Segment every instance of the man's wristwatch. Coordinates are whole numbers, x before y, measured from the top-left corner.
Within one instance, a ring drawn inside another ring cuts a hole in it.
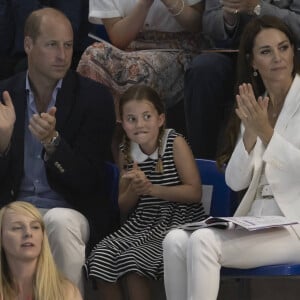
[[[55,136],[51,138],[52,139],[48,142],[43,142],[42,140],[41,144],[42,143],[44,147],[57,147],[59,145],[60,141],[60,136],[58,132],[56,130]]]
[[[262,5],[258,4],[254,7],[253,12],[253,14],[257,16],[260,16],[261,12],[261,6]]]

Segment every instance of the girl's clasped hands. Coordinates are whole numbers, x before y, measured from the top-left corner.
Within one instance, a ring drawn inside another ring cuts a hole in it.
[[[139,196],[144,195],[150,195],[152,184],[143,171],[141,170],[136,162],[134,162],[132,170],[129,171],[125,173],[122,177],[124,179],[130,180],[131,187],[135,193]]]

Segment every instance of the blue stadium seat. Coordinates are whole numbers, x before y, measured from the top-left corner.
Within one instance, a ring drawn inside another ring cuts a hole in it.
[[[117,211],[118,209],[118,201],[119,181],[119,170],[116,164],[106,161],[105,164],[105,173],[104,180],[105,188],[106,188],[108,192],[108,196],[110,200],[113,204],[113,206]]]

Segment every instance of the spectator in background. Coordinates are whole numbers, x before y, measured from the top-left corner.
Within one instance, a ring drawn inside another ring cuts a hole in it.
[[[0,75],[0,79],[6,78],[15,73],[26,69],[27,65],[26,58],[26,54],[24,51],[24,28],[25,20],[32,11],[44,7],[53,7],[63,12],[68,17],[72,24],[74,35],[74,47],[72,67],[74,69],[76,68],[79,59],[83,51],[92,41],[88,36],[89,31],[93,31],[93,25],[88,22],[88,14],[89,4],[88,0],[4,0],[0,0],[0,38],[1,42],[0,47],[0,60],[1,64]]]
[[[70,282],[63,277],[57,269],[51,253],[44,223],[41,215],[37,209],[32,205],[26,202],[16,201],[2,207],[0,211],[0,254],[1,258],[0,269],[0,299],[11,300],[17,299],[22,300],[34,299],[37,300],[82,300],[79,290]]]
[[[96,43],[88,48],[84,53],[79,63],[78,71],[82,74],[105,84],[110,88],[117,102],[121,94],[131,86],[139,83],[148,84],[156,90],[165,102],[168,108],[183,100],[183,76],[186,65],[190,62],[193,56],[200,51],[202,41],[200,33],[201,29],[203,6],[202,0],[107,0],[103,1],[97,0],[90,0],[89,21],[96,24],[104,24],[111,43],[105,42]]]
[[[85,259],[86,244],[90,234],[97,233],[96,240],[111,231],[110,203],[106,203],[101,185],[103,177],[103,161],[108,158],[115,119],[113,100],[107,88],[96,82],[82,77],[74,71],[69,70],[72,58],[73,34],[71,23],[61,11],[51,8],[44,8],[32,12],[26,20],[24,46],[28,61],[28,70],[18,74],[0,83],[0,206],[18,199],[30,202],[38,207],[44,213],[44,219],[54,257],[59,269],[83,291],[82,269]]]
[[[9,76],[13,73],[13,68],[14,62],[12,57],[11,52],[13,41],[13,27],[12,18],[11,1],[7,0],[0,0],[0,42],[1,40],[0,47],[0,80],[5,78]]]
[[[227,163],[225,176],[227,184],[235,191],[248,189],[236,211],[234,216],[284,216],[289,219],[300,220],[300,204],[299,200],[300,188],[299,182],[300,170],[300,137],[298,133],[300,124],[300,65],[297,61],[296,38],[289,27],[276,16],[262,16],[251,20],[244,29],[239,47],[236,98],[237,106],[231,123],[235,126],[230,127],[226,139],[228,143],[219,162],[222,166]],[[221,267],[246,268],[285,263],[300,263],[300,224],[290,226],[253,232],[244,230],[225,230],[209,228],[199,229],[191,233],[180,229],[173,229],[164,239],[164,262],[167,299],[174,300],[190,299],[207,300],[217,300]]]
[[[104,41],[94,44],[87,48],[79,62],[77,71],[82,75],[89,77],[104,84],[110,88],[114,98],[117,118],[119,118],[118,107],[119,97],[132,85],[141,83],[149,85],[157,91],[166,104],[167,109],[183,100],[183,85],[185,68],[202,47],[201,29],[203,6],[202,0],[103,0],[91,0],[89,18],[90,22],[104,25],[111,43]],[[118,161],[118,146],[121,141],[120,132],[122,127],[117,125],[112,147],[114,159]]]
[[[204,53],[196,57],[188,69],[185,76],[185,106],[187,133],[193,152],[196,157],[215,159],[219,142],[223,139],[220,135],[231,112],[234,103],[233,88],[235,77],[235,60],[236,56],[233,54],[211,53]],[[293,29],[297,36],[299,48],[300,42],[300,0],[279,0],[275,1],[269,0],[262,1],[256,0],[210,0],[205,2],[205,9],[203,17],[203,32],[208,35],[214,40],[217,47],[236,49],[238,46],[241,33],[245,25],[250,20],[259,16],[268,15],[273,15],[280,18]]]

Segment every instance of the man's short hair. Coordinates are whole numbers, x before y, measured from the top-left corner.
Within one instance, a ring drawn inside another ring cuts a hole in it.
[[[37,41],[36,40],[40,34],[40,29],[42,20],[45,15],[49,14],[55,16],[60,16],[68,20],[67,16],[62,12],[59,10],[52,8],[48,7],[46,8],[38,9],[32,12],[27,18],[25,22],[24,31],[24,36],[28,36],[32,38],[33,41]]]

